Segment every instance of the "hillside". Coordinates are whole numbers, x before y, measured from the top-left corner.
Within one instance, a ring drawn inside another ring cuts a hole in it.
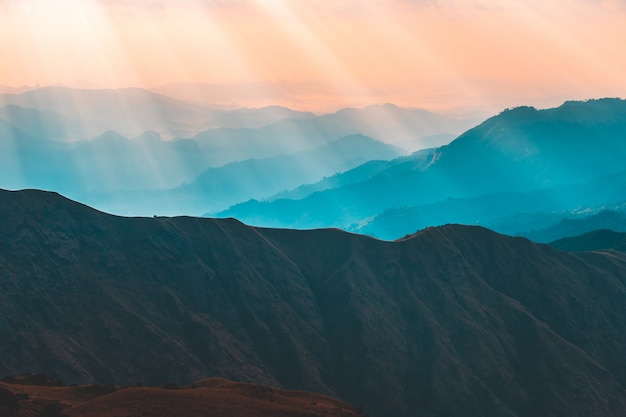
[[[261,198],[270,196],[280,191],[298,186],[299,184],[317,181],[322,178],[357,166],[373,159],[393,159],[404,151],[395,147],[361,135],[354,135],[335,140],[311,150],[267,158],[256,158],[230,163],[218,168],[209,168],[203,171],[193,180],[174,188],[157,190],[153,189],[138,189],[105,193],[94,192],[82,196],[81,201],[112,214],[134,215],[173,214],[184,213],[198,215],[209,209],[213,212],[222,210],[233,204],[253,198]],[[122,181],[125,177],[123,172],[116,171],[115,174],[101,176],[111,182],[111,177],[118,178]],[[162,170],[162,164],[155,167]],[[174,174],[169,179],[177,178]],[[175,143],[182,144],[181,140]]]
[[[288,194],[284,198],[266,202],[252,201],[234,206],[218,214],[219,217],[234,217],[256,226],[302,228],[333,227],[366,232],[375,236],[390,237],[388,230],[393,229],[393,239],[422,228],[421,217],[443,218],[438,222],[425,225],[443,224],[457,221],[452,216],[444,217],[440,211],[422,212],[427,206],[434,207],[448,200],[474,199],[499,193],[530,193],[578,184],[586,184],[604,176],[613,175],[626,169],[626,147],[623,140],[626,135],[626,101],[617,99],[601,99],[582,102],[567,102],[558,108],[542,110],[526,107],[507,110],[466,132],[446,146],[438,148],[429,166],[416,169],[415,164],[405,163],[397,165],[394,170],[381,170],[359,181],[320,189],[308,195],[290,199]],[[472,205],[469,211],[480,211],[482,215],[463,221],[472,225],[485,218],[493,219],[519,213],[513,204],[505,212],[489,213],[490,206]],[[420,217],[402,213],[385,224],[376,217],[388,211],[404,211],[421,210]],[[567,203],[547,198],[539,204]],[[592,206],[614,201],[594,200]],[[566,205],[564,209],[573,209],[578,207]],[[401,230],[394,230],[399,223]]]
[[[592,253],[570,254],[520,238],[506,237],[481,228],[454,225],[428,229],[395,243],[333,230],[298,231],[251,228],[236,221],[190,218],[124,218],[107,215],[53,194],[36,191],[4,192],[0,193],[0,375],[38,371],[69,383],[164,384],[216,376],[332,395],[363,408],[371,416],[615,416],[626,408],[626,258],[614,254]]]
[[[574,252],[606,250],[614,250],[626,252],[626,233],[622,232],[621,233],[606,229],[601,229],[585,233],[581,235],[567,238],[560,239],[550,243],[550,245],[556,248],[567,251]]]
[[[223,417],[237,416],[244,417],[357,417],[362,415],[353,407],[329,397],[311,393],[279,390],[260,385],[238,383],[219,378],[202,380],[180,387],[170,383],[161,388],[135,386],[131,387],[95,384],[74,386],[32,384],[35,379],[46,382],[43,375],[27,375],[26,378],[7,378],[11,383],[0,382],[0,414],[4,417],[107,417],[130,416],[159,417],[179,417],[200,416]]]

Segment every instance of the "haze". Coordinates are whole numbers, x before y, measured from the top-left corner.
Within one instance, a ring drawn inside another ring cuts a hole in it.
[[[4,60],[0,72],[0,86],[64,85],[84,88],[157,87],[164,92],[173,90],[182,98],[222,107],[253,106],[276,104],[324,113],[341,107],[386,102],[438,110],[481,107],[495,110],[520,104],[551,106],[568,99],[626,95],[626,80],[622,75],[626,64],[626,3],[620,0],[514,1],[345,0],[332,2],[316,0],[239,0],[235,1],[167,0],[131,1],[115,0],[0,0],[0,55]]]

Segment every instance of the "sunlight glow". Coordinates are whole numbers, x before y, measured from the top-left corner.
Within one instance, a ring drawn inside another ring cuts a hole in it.
[[[471,105],[497,108],[518,104],[554,105],[565,99],[626,95],[626,84],[621,74],[626,66],[626,25],[626,8],[621,0],[594,2],[586,0],[543,2],[537,0],[508,2],[455,0],[444,1],[374,0],[369,2],[302,0],[175,1],[171,0],[128,1],[120,0],[0,0],[0,53],[12,63],[0,68],[0,85],[63,85],[92,88],[155,87],[177,82],[232,86],[232,97],[200,98],[207,102],[253,105],[282,104],[317,111],[385,102],[436,109]]]

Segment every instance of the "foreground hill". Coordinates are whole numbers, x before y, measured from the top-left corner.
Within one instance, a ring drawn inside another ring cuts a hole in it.
[[[506,237],[481,228],[453,225],[425,230],[402,241],[387,242],[334,230],[294,231],[250,228],[236,221],[189,218],[122,218],[103,214],[48,192],[0,192],[0,374],[18,374],[35,370],[69,382],[133,383],[162,384],[216,376],[332,395],[362,407],[372,416],[616,416],[626,410],[626,257],[617,252],[570,254],[520,238]]]
[[[197,381],[181,388],[171,384],[164,388],[138,387],[116,387],[112,385],[87,385],[77,386],[33,385],[31,380],[27,385],[20,380],[10,383],[0,383],[0,414],[4,417],[107,417],[130,416],[157,417],[186,417],[195,416],[228,417],[232,416],[247,417],[357,417],[361,415],[356,409],[335,399],[317,394],[273,389],[260,385],[238,383],[218,378]]]

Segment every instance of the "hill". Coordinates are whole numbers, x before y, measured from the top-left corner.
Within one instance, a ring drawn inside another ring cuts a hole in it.
[[[260,159],[252,159],[230,163],[223,166],[204,170],[192,181],[171,189],[137,189],[103,193],[95,192],[82,196],[81,201],[113,214],[134,215],[173,214],[185,213],[198,215],[209,209],[213,212],[224,209],[233,204],[253,198],[263,198],[283,190],[295,187],[303,183],[312,182],[340,171],[352,168],[372,159],[392,159],[402,153],[402,150],[361,135],[355,135],[331,141],[312,150]],[[119,179],[119,187],[123,186],[128,171],[117,170],[112,174],[99,176],[111,183],[111,177]],[[172,164],[172,159],[155,166],[154,179],[160,170]],[[183,165],[184,158],[179,158],[181,171],[189,171],[194,167]],[[128,187],[136,181],[127,180],[124,186]],[[114,160],[115,147],[108,155]],[[182,178],[172,173],[168,179]],[[102,184],[101,190],[107,190],[106,184]],[[171,143],[182,145],[182,140]],[[190,150],[189,156],[198,155]]]
[[[626,186],[626,170],[598,178],[588,183],[555,187],[524,193],[495,193],[466,198],[449,198],[432,204],[388,209],[351,230],[387,239],[394,239],[402,235],[410,224],[417,230],[430,226],[436,226],[451,223],[474,224],[483,226],[505,234],[524,236],[536,242],[547,243],[562,237],[567,237],[602,228],[609,228],[620,231],[626,227],[626,219],[620,211],[624,208],[623,191]]]
[[[329,397],[311,393],[281,390],[255,384],[238,383],[219,378],[201,380],[181,387],[171,384],[161,388],[135,386],[131,387],[95,384],[75,386],[51,385],[36,385],[31,381],[36,378],[42,379],[43,375],[28,375],[28,384],[23,383],[24,378],[7,378],[11,383],[0,383],[0,409],[2,417],[106,417],[129,416],[160,417],[181,417],[198,416],[229,417],[234,415],[244,417],[272,417],[276,416],[291,417],[357,417],[362,415],[353,407]]]
[[[400,241],[388,242],[334,230],[301,231],[251,228],[236,221],[192,218],[125,218],[106,215],[48,192],[0,192],[0,375],[37,371],[72,383],[163,384],[216,376],[332,395],[362,407],[372,416],[592,416],[618,416],[626,407],[626,257],[605,253],[570,254],[520,238],[503,236],[482,228],[453,225],[427,229]]]
[[[219,217],[235,217],[247,223],[260,226],[309,228],[320,227],[338,227],[348,230],[366,230],[374,236],[386,236],[384,227],[393,228],[395,224],[367,226],[385,211],[432,207],[449,199],[471,199],[498,193],[530,193],[555,188],[589,183],[601,177],[613,175],[625,169],[626,151],[623,140],[626,134],[626,101],[617,99],[602,99],[583,102],[567,102],[555,109],[539,110],[527,107],[507,110],[464,133],[448,145],[437,149],[430,163],[425,167],[416,163],[400,163],[392,170],[381,170],[362,180],[320,190],[297,200],[287,198],[266,202],[253,201],[237,205],[218,214]],[[422,228],[418,222],[410,222],[411,216],[406,216],[403,227],[394,237],[398,237]],[[471,210],[480,210],[493,220],[497,213],[489,213],[489,206],[473,206]],[[518,212],[512,204],[508,211],[497,216],[514,215]],[[426,215],[442,217],[440,212],[430,212]],[[591,203],[597,206],[608,201],[598,200]],[[443,219],[442,223],[455,222],[455,218]],[[474,224],[485,216],[467,221]],[[541,203],[550,203],[549,199]]]
[[[614,250],[626,252],[626,233],[622,232],[621,233],[606,229],[601,229],[585,233],[581,235],[567,238],[560,239],[550,243],[551,246],[563,250],[573,252],[589,251],[608,250]]]
[[[90,139],[107,131],[115,131],[125,137],[135,137],[148,130],[156,131],[169,138],[192,135],[201,130],[201,126],[211,113],[211,110],[205,107],[176,100],[138,88],[112,89],[80,89],[65,87],[43,87],[16,94],[0,94],[0,106],[11,105],[47,113],[52,112],[74,122],[66,127],[71,131],[77,131],[84,135],[81,139]]]

